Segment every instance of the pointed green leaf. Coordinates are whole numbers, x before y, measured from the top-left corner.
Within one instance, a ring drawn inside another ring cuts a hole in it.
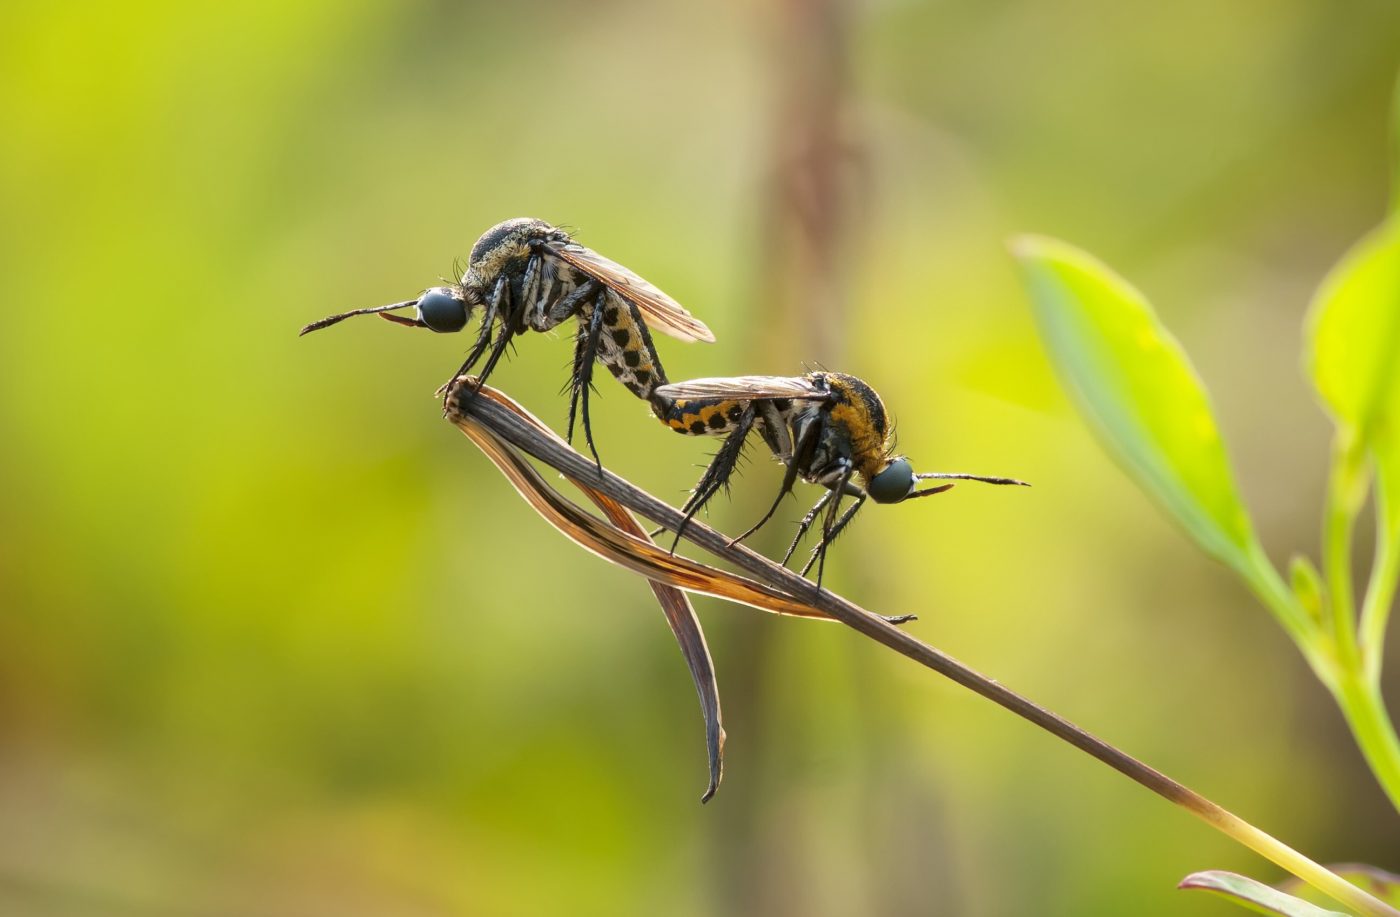
[[[1347,917],[1345,913],[1327,910],[1244,876],[1224,871],[1214,870],[1190,874],[1177,887],[1184,889],[1199,889],[1215,893],[1253,911],[1283,917]]]
[[[1308,324],[1307,369],[1322,399],[1351,448],[1373,455],[1381,484],[1387,494],[1400,496],[1400,237],[1400,216],[1388,221],[1353,247],[1323,281],[1311,307]],[[1400,499],[1389,499],[1383,510],[1386,527],[1393,535],[1400,534]]]
[[[1143,488],[1156,498],[1207,552],[1255,580],[1263,555],[1238,492],[1205,388],[1176,339],[1163,327],[1143,295],[1097,260],[1068,244],[1045,238],[1023,237],[1013,243],[1044,343],[1064,383],[1111,452]]]
[[[1400,876],[1367,864],[1351,863],[1327,864],[1327,869],[1392,907],[1400,908]],[[1297,879],[1291,878],[1277,884],[1279,890],[1315,903],[1326,900],[1322,893]]]

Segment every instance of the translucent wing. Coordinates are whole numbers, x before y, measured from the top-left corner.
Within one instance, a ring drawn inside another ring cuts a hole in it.
[[[627,268],[577,243],[552,243],[548,248],[555,256],[580,271],[601,282],[628,301],[636,305],[645,316],[649,326],[684,341],[714,342],[714,336],[704,323],[695,318],[682,306],[658,288]]]
[[[807,376],[789,377],[767,376],[740,376],[703,378],[665,385],[656,389],[656,394],[671,399],[706,398],[720,397],[724,398],[761,399],[825,400],[832,396],[829,391],[816,385]]]

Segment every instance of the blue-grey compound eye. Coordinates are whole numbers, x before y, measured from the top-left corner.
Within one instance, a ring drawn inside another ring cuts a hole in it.
[[[867,490],[873,500],[879,503],[894,503],[905,499],[912,491],[914,484],[914,473],[912,465],[908,459],[900,457],[894,460],[883,470],[874,476],[867,485]]]
[[[440,287],[426,290],[417,302],[418,317],[431,330],[441,333],[450,333],[462,330],[468,322],[468,315],[465,303],[451,294],[449,290]]]

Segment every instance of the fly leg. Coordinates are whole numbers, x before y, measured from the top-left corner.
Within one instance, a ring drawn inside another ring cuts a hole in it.
[[[694,489],[691,496],[682,507],[684,517],[677,529],[670,552],[675,551],[686,525],[705,504],[722,488],[726,487],[737,465],[746,438],[754,424],[755,413],[753,405],[749,404],[740,416],[734,429],[727,437]]]
[[[729,546],[731,547],[743,541],[760,529],[772,517],[779,507],[784,497],[791,493],[797,477],[797,468],[795,462],[789,462],[785,470],[784,477],[777,496],[768,510],[760,520],[743,533],[729,541]]]
[[[816,589],[820,592],[824,568],[824,562],[828,547],[835,536],[859,507],[864,498],[863,493],[849,511],[838,519],[838,514],[841,501],[855,469],[848,468],[832,490],[835,496],[829,505],[823,525],[823,533],[822,538],[814,549],[813,555],[803,567],[800,575],[806,575],[814,560],[817,564]]]
[[[867,498],[867,494],[863,492],[857,496],[856,500],[827,531],[800,572],[803,576],[819,558],[824,560],[825,552],[829,546],[850,522]],[[821,573],[821,568],[819,564],[817,582],[820,589]]]
[[[590,279],[575,288],[566,295],[559,298],[542,313],[545,317],[538,330],[546,330],[554,327],[578,313],[586,301],[597,293],[602,285],[597,281]]]
[[[515,302],[510,290],[507,278],[503,275],[497,282],[493,292],[493,299],[500,303],[499,312],[500,328],[490,354],[477,380],[475,391],[479,390],[513,341],[515,336],[525,330],[524,317],[527,305],[523,302]]]
[[[765,524],[772,517],[779,507],[784,497],[791,493],[798,474],[799,461],[805,457],[821,432],[819,425],[814,423],[804,429],[792,454],[786,461],[786,470],[778,494],[773,503],[763,517],[746,531],[729,542],[730,547],[745,540]],[[793,552],[790,547],[788,557]],[[801,537],[802,528],[797,538]],[[786,563],[787,557],[782,562]]]
[[[570,378],[563,391],[568,391],[570,398],[566,439],[571,442],[580,396],[580,386],[586,366],[590,368],[596,353],[592,356],[585,356],[588,332],[581,321],[576,336],[576,343]],[[587,298],[596,294],[599,285],[589,280],[561,298],[549,309],[547,327],[552,328],[567,318],[578,313]],[[597,320],[602,313],[596,308],[590,320]]]
[[[516,332],[508,322],[503,321],[498,332],[486,362],[477,378],[474,392],[479,391],[513,340]]]
[[[601,462],[592,435],[589,408],[589,398],[592,387],[591,379],[603,325],[604,310],[603,305],[606,299],[606,290],[600,290],[586,329],[580,322],[576,343],[573,371],[570,385],[571,393],[566,439],[571,442],[577,408],[581,405],[582,421],[586,442],[601,473]]]
[[[595,302],[593,315],[590,324],[588,346],[580,384],[582,420],[586,441],[601,477],[601,461],[596,448],[591,428],[591,418],[589,410],[589,398],[593,387],[591,381],[603,325],[604,308],[607,298],[607,288],[600,288]]]
[[[531,327],[538,327],[534,318],[544,312],[540,294],[540,276],[543,265],[543,258],[538,254],[532,254],[527,260],[522,276],[520,287],[520,296],[522,303],[522,322]]]
[[[437,394],[443,394],[458,377],[469,372],[490,346],[495,323],[500,313],[501,306],[507,295],[508,288],[506,279],[503,275],[495,284],[486,304],[486,309],[479,328],[478,334],[463,363],[451,379],[437,390]],[[476,387],[477,391],[491,369],[487,368],[483,372]],[[494,368],[494,359],[487,365]],[[502,337],[506,330],[503,324]]]
[[[576,330],[575,339],[575,346],[571,372],[569,381],[566,386],[569,396],[569,406],[567,419],[566,440],[571,443],[577,415],[577,410],[580,399],[580,387],[582,376],[582,366],[585,361],[585,352],[587,348],[588,331],[585,325],[581,322]]]
[[[834,491],[828,490],[821,496],[817,502],[804,516],[799,522],[797,532],[782,559],[781,564],[785,567],[799,544],[817,517],[835,495]]]
[[[493,299],[484,315],[475,341],[469,350],[464,362],[457,372],[454,378],[468,372],[476,363],[486,351],[491,342],[497,311],[496,303]]]

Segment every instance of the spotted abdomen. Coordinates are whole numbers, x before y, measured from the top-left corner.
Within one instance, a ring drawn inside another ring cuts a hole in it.
[[[653,409],[659,419],[671,429],[684,435],[724,435],[735,428],[743,413],[746,402],[733,399],[683,399],[672,401],[665,399],[653,399]]]
[[[667,381],[648,329],[635,308],[610,290],[603,307],[603,321],[596,358],[607,367],[617,380],[639,398],[650,401],[654,390]],[[592,307],[587,307],[579,315],[580,333],[585,333],[592,315]]]

